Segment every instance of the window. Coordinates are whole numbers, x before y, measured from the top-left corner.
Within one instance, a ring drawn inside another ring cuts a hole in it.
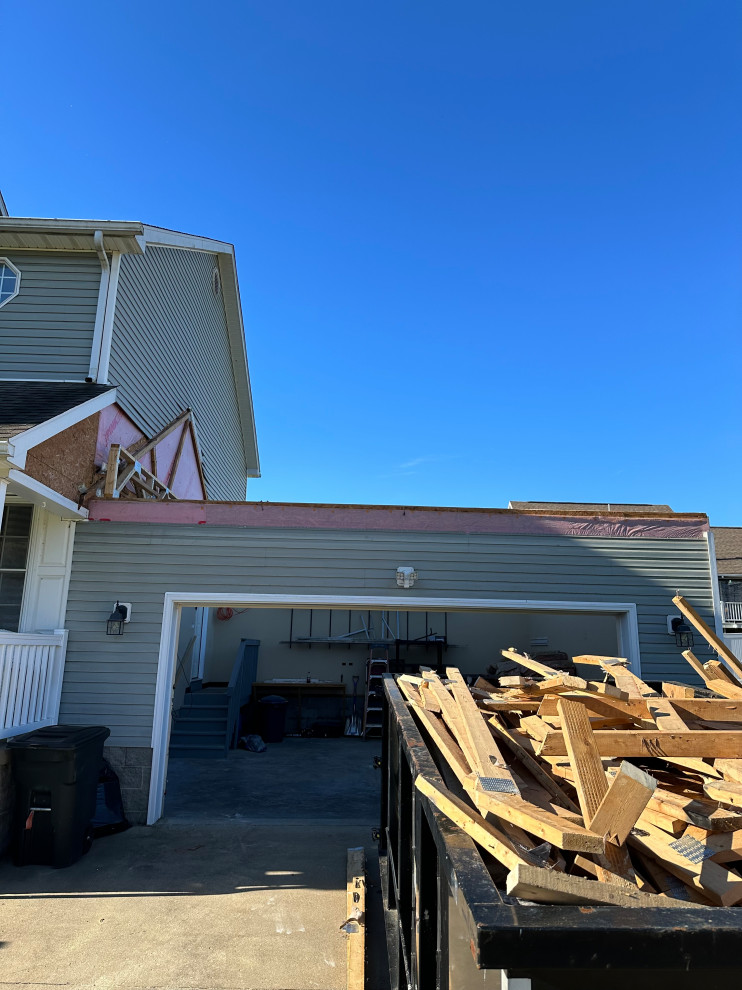
[[[0,258],[0,308],[17,295],[20,287],[21,275],[20,271],[7,258]]]
[[[5,506],[0,527],[0,629],[18,632],[27,562],[33,506]]]

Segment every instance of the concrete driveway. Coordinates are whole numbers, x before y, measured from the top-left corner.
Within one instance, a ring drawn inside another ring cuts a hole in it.
[[[163,824],[97,840],[89,854],[71,868],[60,870],[35,866],[16,868],[7,862],[0,865],[0,984],[22,984],[29,990],[53,987],[140,990],[155,988],[166,990],[342,990],[346,982],[345,938],[339,929],[345,919],[346,848],[366,845],[374,891],[374,851],[368,826],[339,824],[250,825],[232,823]],[[367,985],[373,990],[383,985],[374,977]]]

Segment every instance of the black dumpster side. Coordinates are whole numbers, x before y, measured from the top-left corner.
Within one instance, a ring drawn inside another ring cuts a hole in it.
[[[384,678],[385,702],[380,844],[390,964],[393,990],[463,990],[496,985],[493,970],[506,971],[511,978],[530,978],[532,989],[579,990],[590,987],[642,990],[672,985],[673,989],[729,987],[730,971],[742,966],[742,907],[654,908],[626,909],[609,906],[533,905],[504,901],[473,841],[435,808],[413,785],[420,772],[437,784],[445,784],[430,751],[391,674]]]

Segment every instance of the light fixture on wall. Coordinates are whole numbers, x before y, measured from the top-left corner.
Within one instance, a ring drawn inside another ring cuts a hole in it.
[[[667,616],[667,625],[669,634],[674,635],[676,644],[680,649],[689,649],[693,647],[694,643],[693,631],[682,616]]]
[[[414,567],[408,566],[399,566],[396,571],[396,581],[398,587],[407,588],[412,588],[418,577],[418,575]]]
[[[117,601],[112,612],[107,621],[107,625],[106,634],[110,636],[119,635],[123,635],[124,629],[124,625],[130,621],[131,607],[129,603],[120,603]]]

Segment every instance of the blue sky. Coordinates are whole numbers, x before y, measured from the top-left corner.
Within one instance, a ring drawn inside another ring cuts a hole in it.
[[[5,98],[0,143],[0,188],[15,215],[134,219],[229,240],[236,244],[263,473],[248,497],[269,500],[504,506],[509,499],[669,502],[677,511],[706,511],[718,525],[742,524],[738,495],[742,446],[739,406],[742,249],[742,7],[737,0],[562,0],[415,2],[379,0],[267,0],[214,4],[129,1],[125,4],[8,4],[3,12]]]

